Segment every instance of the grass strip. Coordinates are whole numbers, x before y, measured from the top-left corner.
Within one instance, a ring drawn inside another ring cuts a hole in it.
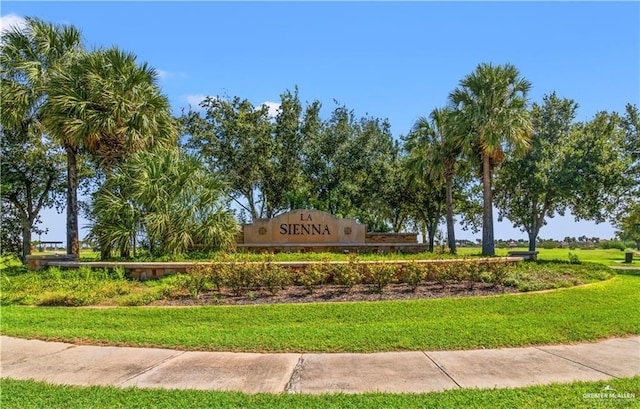
[[[376,302],[176,308],[144,307],[99,308],[31,307],[8,306],[1,308],[1,334],[19,337],[115,345],[148,346],[195,350],[285,352],[366,352],[412,350],[447,350],[510,347],[533,345],[578,342],[640,333],[640,313],[636,307],[640,301],[640,276],[632,273],[619,275],[608,281],[550,292],[488,297]]]
[[[421,394],[396,394],[374,393],[352,395],[340,394],[309,395],[293,394],[272,395],[268,394],[249,395],[235,392],[217,392],[203,391],[124,389],[109,387],[54,386],[39,382],[1,379],[2,409],[26,409],[45,408],[49,409],[100,408],[169,408],[173,409],[186,408],[338,408],[475,408],[551,408],[568,409],[602,407],[637,407],[640,399],[640,377],[634,377],[595,382],[578,382],[567,384],[556,384],[513,389],[467,389]],[[607,399],[589,397],[601,393],[607,395]]]

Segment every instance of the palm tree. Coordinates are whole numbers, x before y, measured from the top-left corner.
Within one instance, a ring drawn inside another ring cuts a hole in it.
[[[453,213],[453,179],[456,172],[457,163],[461,150],[455,137],[455,112],[449,107],[440,109],[434,109],[427,118],[421,117],[415,123],[410,142],[407,147],[414,152],[410,155],[415,159],[411,162],[414,170],[426,176],[431,182],[445,187],[446,209],[447,239],[449,249],[452,254],[456,253],[455,235]]]
[[[113,48],[82,54],[69,66],[52,79],[43,120],[50,134],[60,142],[66,151],[68,162],[67,225],[68,254],[78,255],[78,243],[77,204],[78,170],[77,159],[81,151],[85,150],[92,156],[98,165],[108,176],[114,167],[132,153],[158,145],[169,146],[175,144],[177,139],[177,127],[171,115],[168,100],[158,91],[156,71],[145,63],[138,66],[135,55]]]
[[[43,124],[43,112],[47,102],[52,79],[57,76],[82,49],[80,32],[72,26],[52,25],[36,18],[27,17],[24,29],[12,28],[2,32],[0,60],[1,73],[0,98],[2,102],[0,118],[4,132],[12,134],[20,141],[33,141],[29,144],[41,144],[45,135]],[[30,230],[31,226],[27,226],[23,236],[24,254],[29,254]],[[28,218],[36,218],[37,211]],[[41,206],[37,206],[38,211]],[[68,240],[68,245],[72,242]]]
[[[95,195],[92,210],[94,221],[92,232],[98,243],[105,259],[113,250],[119,250],[121,256],[127,257],[132,250],[135,256],[136,238],[140,235],[146,239],[150,252],[158,254],[181,253],[198,248],[213,250],[228,249],[235,240],[237,227],[232,215],[228,210],[224,186],[216,175],[208,171],[200,161],[175,148],[138,152],[117,168]]]
[[[530,82],[521,77],[516,67],[509,64],[503,66],[484,63],[478,66],[475,71],[460,81],[459,87],[450,93],[449,98],[457,110],[461,131],[459,135],[459,145],[468,156],[474,156],[481,160],[482,166],[483,204],[482,253],[486,255],[495,255],[493,227],[492,194],[492,179],[494,170],[504,158],[505,149],[512,148],[519,150],[528,147],[532,131],[527,105],[527,94],[531,86]]]

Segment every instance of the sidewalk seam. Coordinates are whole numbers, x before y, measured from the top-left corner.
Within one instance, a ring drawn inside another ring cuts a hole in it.
[[[144,374],[171,360],[180,356],[186,353],[186,351],[179,351],[179,353],[170,356],[165,358],[154,364],[137,373],[118,383],[118,386],[122,387],[123,385],[131,380]]]
[[[568,361],[579,365],[601,373],[614,378],[619,378],[619,377],[608,373],[602,370],[598,369],[577,361],[558,354],[553,352],[544,350],[539,347],[533,347],[538,350],[546,353],[563,359]]]
[[[300,392],[300,388],[301,372],[302,372],[305,359],[305,354],[301,354],[299,358],[297,363],[292,372],[289,380],[285,386],[284,391],[286,393],[296,393]]]
[[[440,370],[459,388],[463,388],[446,370],[446,369],[433,359],[427,352],[423,351],[421,352]]]

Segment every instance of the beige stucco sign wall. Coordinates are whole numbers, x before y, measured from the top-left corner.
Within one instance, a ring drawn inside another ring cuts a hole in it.
[[[365,243],[366,225],[359,223],[353,219],[339,219],[328,213],[316,210],[295,210],[270,219],[262,219],[243,226],[244,234],[244,244],[288,244],[341,243],[356,244]]]

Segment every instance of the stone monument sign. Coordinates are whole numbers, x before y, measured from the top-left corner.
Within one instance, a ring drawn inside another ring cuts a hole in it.
[[[329,213],[316,210],[294,210],[271,219],[263,219],[257,220],[250,224],[243,225],[244,245],[269,244],[365,244],[366,225],[358,223],[355,219],[339,219]]]

